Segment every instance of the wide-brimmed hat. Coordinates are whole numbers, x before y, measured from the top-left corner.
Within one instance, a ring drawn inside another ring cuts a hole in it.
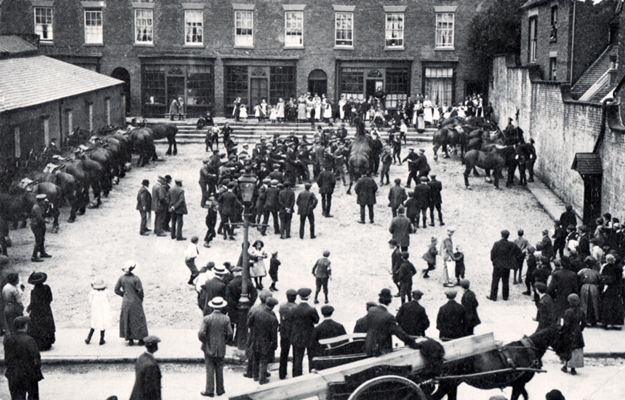
[[[264,242],[262,240],[258,239],[253,242],[252,247],[256,247],[259,243],[261,246],[262,247],[264,247]]]
[[[108,286],[107,285],[102,278],[96,278],[91,284],[92,288],[98,290],[104,289]]]
[[[44,283],[47,279],[47,274],[43,272],[33,272],[28,279],[28,283],[31,284],[36,285],[34,284]]]
[[[228,303],[227,302],[226,300],[219,296],[216,296],[218,297],[214,297],[211,301],[210,300],[208,305],[212,308],[216,309],[220,309],[226,307]]]
[[[218,265],[214,267],[212,271],[217,275],[224,275],[228,273],[228,270],[222,265]]]
[[[133,260],[129,260],[128,259],[122,268],[122,272],[123,271],[126,273],[132,272],[135,269],[137,265],[135,261]]]

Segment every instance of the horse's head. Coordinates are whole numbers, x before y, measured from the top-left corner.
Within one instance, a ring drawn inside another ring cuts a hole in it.
[[[538,331],[533,334],[527,338],[531,343],[532,347],[536,350],[540,358],[545,353],[547,349],[555,343],[559,329],[559,326],[553,326]]]

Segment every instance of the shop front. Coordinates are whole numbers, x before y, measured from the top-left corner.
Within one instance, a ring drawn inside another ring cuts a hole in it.
[[[258,60],[224,59],[224,111],[226,116],[232,116],[234,103],[237,98],[241,99],[240,103],[246,106],[249,114],[253,116],[253,108],[264,100],[270,105],[275,106],[281,97],[285,102],[296,97],[296,60]]]
[[[450,107],[454,105],[456,101],[455,87],[456,79],[456,67],[457,63],[449,63],[423,62],[423,94],[429,98],[435,106],[444,107]]]
[[[142,112],[145,117],[162,117],[169,113],[170,106],[174,99],[182,99],[184,113],[189,117],[198,117],[203,115],[208,111],[213,112],[214,98],[214,60],[205,58],[187,58],[183,59],[173,58],[169,59],[161,57],[155,58],[141,58],[142,96]]]
[[[344,94],[347,99],[352,98],[359,100],[364,100],[383,93],[385,97],[385,105],[387,109],[397,109],[410,95],[411,70],[412,60],[400,60],[367,61],[353,60],[338,60],[337,65],[338,77],[337,87],[338,97]]]

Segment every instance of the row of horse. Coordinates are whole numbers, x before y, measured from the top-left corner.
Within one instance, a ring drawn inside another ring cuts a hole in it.
[[[505,132],[498,128],[496,124],[481,118],[466,118],[454,117],[443,122],[433,138],[434,160],[438,159],[437,151],[441,148],[445,153],[445,157],[449,158],[449,148],[455,151],[459,149],[462,161],[465,166],[464,177],[465,187],[470,187],[468,178],[472,170],[475,176],[479,176],[476,167],[484,169],[488,178],[490,178],[490,171],[493,171],[494,186],[499,188],[499,180],[502,176],[502,170],[507,169],[506,187],[514,185],[514,177],[516,169],[519,168],[520,184],[525,185],[528,181],[525,174],[526,169],[529,173],[529,182],[533,181],[533,166],[536,159],[536,153],[533,144],[524,141],[522,130],[518,127]]]
[[[27,163],[13,172],[8,187],[4,187],[0,194],[0,232],[4,238],[8,238],[8,226],[10,222],[15,228],[21,221],[24,228],[37,194],[45,194],[49,204],[47,216],[52,219],[52,232],[58,231],[59,208],[67,203],[70,207],[68,222],[74,222],[77,216],[85,213],[87,207],[96,208],[102,203],[101,196],[106,197],[112,189],[130,168],[133,152],[139,155],[138,166],[142,166],[151,160],[157,160],[154,141],[167,136],[168,132],[173,132],[169,154],[176,154],[175,135],[178,129],[173,125],[162,124],[151,127],[130,127],[125,130],[109,127],[97,132],[90,132],[77,128],[66,138],[63,150],[46,149],[40,154],[31,154]],[[92,192],[93,201],[89,198]]]

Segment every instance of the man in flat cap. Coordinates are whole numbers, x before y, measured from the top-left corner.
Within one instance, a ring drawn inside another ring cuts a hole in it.
[[[448,300],[446,304],[440,307],[437,317],[437,329],[440,333],[440,339],[443,341],[448,341],[466,336],[467,329],[466,328],[466,309],[455,301],[457,295],[457,291],[453,289],[448,289],[445,293]]]
[[[154,227],[154,234],[158,236],[167,236],[164,232],[165,218],[167,211],[167,194],[168,186],[164,177],[158,176],[157,183],[152,186],[152,204],[151,209],[155,212]]]
[[[412,336],[419,336],[423,337],[430,324],[425,308],[419,304],[419,300],[423,297],[423,292],[419,290],[414,290],[412,293],[412,300],[402,305],[399,310],[396,317],[398,325],[408,334]]]
[[[496,301],[498,291],[499,281],[502,280],[502,295],[504,300],[507,300],[509,296],[509,281],[510,271],[518,267],[518,260],[521,255],[521,251],[517,245],[507,240],[510,234],[508,230],[501,230],[501,240],[495,242],[491,250],[491,259],[493,266],[493,270],[490,295],[486,297],[492,301]]]
[[[315,227],[314,210],[318,203],[316,196],[310,190],[312,185],[306,182],[304,186],[305,190],[300,192],[297,197],[296,203],[298,207],[298,214],[300,218],[300,228],[299,233],[300,239],[304,239],[304,235],[306,219],[308,219],[310,226],[310,235],[311,239],[315,239]]]
[[[317,184],[319,189],[319,194],[321,195],[322,205],[322,215],[325,217],[333,217],[330,213],[332,202],[332,197],[336,184],[336,178],[334,174],[329,166],[324,166],[322,172],[320,172],[316,179]]]
[[[427,182],[428,178],[425,176],[421,176],[419,179],[420,181],[414,190],[414,197],[416,201],[416,206],[420,211],[420,215],[422,219],[422,227],[425,228],[427,227],[427,210],[431,205],[431,190]],[[417,214],[417,227],[418,227],[420,218]]]
[[[161,373],[160,368],[153,355],[158,349],[158,344],[161,340],[155,336],[151,335],[144,338],[143,342],[146,348],[146,352],[139,356],[135,364],[135,382],[130,400],[161,400]]]
[[[427,183],[430,188],[431,197],[430,198],[430,226],[434,226],[434,209],[436,209],[438,214],[439,223],[440,227],[445,225],[443,221],[442,210],[442,198],[441,194],[442,190],[442,183],[436,179],[437,174],[430,174],[431,181]]]
[[[410,244],[410,234],[414,232],[415,230],[411,222],[405,215],[405,208],[402,206],[398,206],[398,213],[397,217],[393,218],[389,227],[389,231],[392,235],[392,237],[400,247],[401,251],[407,251]]]
[[[357,182],[354,189],[357,195],[357,203],[360,207],[360,218],[359,223],[364,224],[365,222],[365,207],[368,208],[369,223],[374,224],[374,207],[376,203],[376,196],[378,187],[368,171],[367,174],[361,177]]]
[[[287,371],[288,357],[291,345],[290,337],[292,330],[294,309],[298,306],[295,302],[297,295],[297,291],[293,289],[288,289],[286,293],[287,302],[282,304],[279,309],[280,319],[280,349],[279,378],[284,380],[287,376]]]
[[[332,316],[335,308],[330,305],[325,305],[321,307],[321,313],[323,317],[323,321],[314,328],[313,338],[313,342],[315,346],[315,355],[320,355],[323,351],[322,347],[319,343],[319,340],[327,339],[336,337],[346,335],[346,331],[343,325],[333,320]]]
[[[300,303],[295,308],[293,312],[293,320],[290,340],[293,347],[293,367],[292,376],[295,377],[303,375],[303,359],[306,352],[308,354],[309,370],[314,353],[313,344],[313,334],[315,325],[319,322],[319,315],[316,309],[309,305],[308,301],[311,294],[312,290],[308,288],[303,288],[298,290],[298,295],[300,299]]]
[[[292,183],[288,181],[284,183],[284,188],[280,190],[278,196],[280,224],[280,239],[287,239],[291,237],[291,227],[292,219],[295,203],[295,194],[292,188]]]
[[[325,296],[325,304],[329,304],[328,295],[328,280],[330,279],[332,271],[331,268],[331,263],[329,259],[330,253],[328,250],[325,250],[322,257],[317,260],[312,270],[312,273],[316,280],[316,286],[314,302],[315,304],[319,304],[318,296],[322,288]]]
[[[202,343],[201,347],[205,355],[206,375],[206,384],[205,391],[201,392],[202,396],[213,397],[216,389],[217,396],[221,396],[225,393],[223,377],[223,368],[226,351],[226,345],[232,338],[233,332],[229,317],[225,315],[222,311],[228,304],[222,297],[217,296],[212,299],[209,304],[213,311],[208,315],[204,317],[198,334],[198,338]]]
[[[425,149],[421,148],[419,150],[419,157],[414,163],[416,168],[418,172],[417,173],[418,178],[425,177],[427,177],[431,169],[428,162],[427,158],[425,154]]]
[[[393,218],[397,217],[397,211],[398,207],[404,204],[408,197],[405,189],[401,185],[401,179],[397,178],[394,181],[395,185],[390,188],[388,196],[389,203],[389,207],[391,208]]]
[[[419,158],[419,154],[415,153],[414,148],[409,148],[409,154],[404,158],[400,164],[402,164],[408,160],[408,168],[409,174],[407,180],[406,187],[409,188],[411,187],[411,182],[414,180],[416,184],[418,184],[417,177],[418,169],[415,163]]]
[[[558,319],[556,315],[555,304],[551,296],[547,292],[547,285],[542,282],[535,282],[535,288],[539,298],[537,305],[537,317],[538,325],[536,331],[539,331],[543,329],[550,328],[558,324]]]
[[[140,213],[141,220],[140,225],[140,236],[149,235],[149,230],[151,230],[147,228],[147,223],[149,216],[151,212],[152,201],[152,197],[148,188],[149,186],[149,180],[144,179],[140,188],[137,195],[137,204],[136,208]]]
[[[14,319],[13,323],[15,330],[15,334],[7,334],[4,339],[4,357],[6,369],[5,375],[7,379],[10,394],[12,399],[26,399],[27,393],[29,399],[39,399],[39,393],[38,382],[44,378],[41,372],[41,364],[40,353],[35,340],[27,333],[30,317],[20,316]]]
[[[267,369],[268,363],[273,360],[274,354],[278,344],[278,321],[272,309],[278,304],[278,300],[270,296],[265,302],[260,311],[250,314],[247,323],[248,327],[251,333],[248,338],[250,349],[253,353],[252,374],[254,380],[259,382],[261,385],[269,382],[268,378]]]
[[[35,244],[32,255],[31,261],[36,262],[41,262],[43,258],[50,258],[51,256],[45,252],[45,236],[46,232],[45,217],[44,219],[46,208],[46,194],[38,194],[36,197],[36,202],[33,206],[30,213],[30,221],[31,229],[35,237]]]
[[[223,236],[224,240],[234,240],[234,229],[231,224],[235,221],[237,210],[243,208],[243,207],[233,190],[236,186],[236,182],[229,182],[227,191],[221,194],[218,199],[218,203],[220,207],[221,219],[223,226]]]
[[[263,225],[261,229],[261,235],[265,237],[269,220],[269,215],[271,214],[273,220],[274,234],[279,235],[280,233],[280,226],[278,217],[279,205],[279,195],[280,189],[276,186],[281,182],[275,179],[271,179],[270,183],[264,193],[263,220]]]
[[[467,313],[466,316],[466,325],[467,335],[473,335],[475,326],[482,324],[478,314],[477,310],[479,303],[475,294],[470,288],[470,281],[466,279],[461,279],[459,284],[464,290],[461,300],[461,304],[465,307]]]
[[[175,179],[175,186],[170,189],[168,193],[169,211],[171,214],[172,221],[171,232],[171,239],[175,239],[179,241],[183,241],[187,239],[182,236],[183,220],[183,216],[188,213],[185,198],[184,190],[182,187],[182,179]]]

